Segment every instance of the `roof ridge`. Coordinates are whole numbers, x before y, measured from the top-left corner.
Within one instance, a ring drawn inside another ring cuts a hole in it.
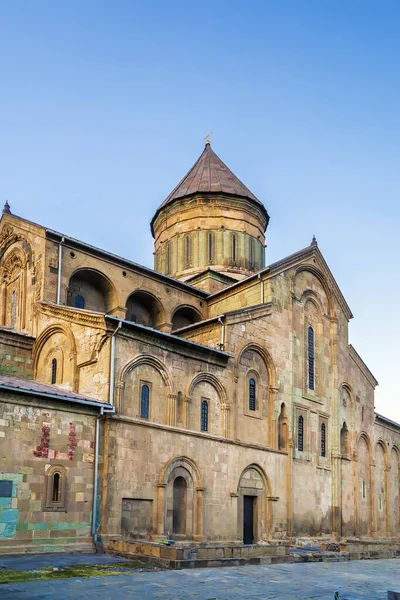
[[[163,208],[177,200],[200,193],[208,194],[212,193],[226,194],[247,199],[260,207],[266,212],[264,205],[234,173],[229,168],[212,149],[208,140],[203,151],[197,160],[157,209],[151,223],[151,228],[159,213]]]

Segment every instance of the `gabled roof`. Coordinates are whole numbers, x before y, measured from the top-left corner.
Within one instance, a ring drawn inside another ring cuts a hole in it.
[[[46,397],[62,401],[66,401],[106,408],[108,411],[112,408],[110,404],[102,402],[97,399],[63,389],[54,385],[46,384],[31,380],[22,379],[0,374],[0,393],[2,390],[9,391],[13,391],[34,396]]]
[[[185,176],[178,184],[159,207],[156,212],[152,220],[152,226],[161,209],[179,199],[199,193],[222,193],[245,198],[261,207],[269,219],[268,214],[263,204],[256,197],[232,172],[222,161],[212,149],[210,143],[207,141],[204,149],[199,158]]]
[[[226,294],[230,294],[235,289],[239,290],[252,283],[264,274],[268,277],[274,276],[286,270],[296,266],[304,265],[305,268],[313,269],[316,267],[325,275],[326,282],[344,313],[348,320],[354,317],[341,291],[318,246],[317,242],[313,239],[312,243],[307,247],[280,260],[265,267],[258,272],[223,289],[213,293],[206,299],[212,303],[213,299],[218,299]]]

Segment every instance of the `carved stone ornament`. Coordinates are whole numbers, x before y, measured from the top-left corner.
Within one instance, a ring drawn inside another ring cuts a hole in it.
[[[314,303],[310,301],[307,301],[304,310],[307,322],[310,324],[314,326],[318,323],[318,311]]]
[[[14,233],[14,230],[10,225],[6,225],[0,235],[0,245],[9,237]]]
[[[5,263],[3,267],[3,278],[6,280],[11,280],[14,278],[15,274],[21,271],[23,267],[23,264],[20,256],[14,253]]]

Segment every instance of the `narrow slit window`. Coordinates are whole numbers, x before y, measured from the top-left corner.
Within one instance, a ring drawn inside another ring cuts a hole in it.
[[[52,360],[51,367],[51,383],[54,384],[57,382],[57,359],[53,358]]]
[[[236,235],[232,235],[232,257],[233,263],[236,263],[237,261],[237,237]]]
[[[364,479],[362,482],[362,498],[365,499],[366,497],[366,483]]]
[[[303,416],[299,416],[298,419],[297,443],[297,445],[298,451],[302,452],[304,448],[304,421]]]
[[[149,417],[149,388],[147,385],[143,385],[141,389],[141,418],[148,419]]]
[[[52,502],[59,502],[60,500],[60,490],[61,492],[60,485],[61,481],[60,480],[60,474],[56,472],[53,476],[52,495]]]
[[[249,245],[249,257],[250,267],[253,268],[254,266],[254,242],[253,238],[250,238]]]
[[[12,293],[11,308],[11,327],[13,328],[15,327],[16,319],[16,293],[15,289]]]
[[[249,410],[254,411],[256,410],[256,383],[255,379],[251,378],[249,381]]]
[[[321,426],[321,457],[326,457],[326,427],[325,423],[322,423]]]
[[[315,365],[314,342],[314,331],[311,325],[308,329],[308,388],[314,391],[315,387]]]
[[[85,300],[83,296],[81,295],[77,295],[75,298],[75,307],[79,309],[84,309],[85,307]]]
[[[209,232],[211,233],[208,233],[208,259],[210,263],[213,262],[213,233]]]
[[[203,400],[201,406],[201,430],[207,432],[208,430],[208,402],[207,400]]]
[[[185,262],[186,266],[190,266],[191,260],[191,241],[189,236],[186,236],[185,239]]]
[[[167,273],[169,274],[171,271],[171,245],[169,242],[167,245]]]

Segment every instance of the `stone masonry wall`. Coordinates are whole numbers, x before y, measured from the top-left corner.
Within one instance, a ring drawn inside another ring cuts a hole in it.
[[[0,553],[45,552],[80,549],[91,550],[91,515],[93,503],[93,472],[95,429],[95,416],[79,409],[63,408],[50,404],[46,405],[33,400],[28,402],[17,394],[0,393]],[[56,470],[61,473],[61,508],[48,507],[52,491],[48,489],[51,482],[51,473]]]

